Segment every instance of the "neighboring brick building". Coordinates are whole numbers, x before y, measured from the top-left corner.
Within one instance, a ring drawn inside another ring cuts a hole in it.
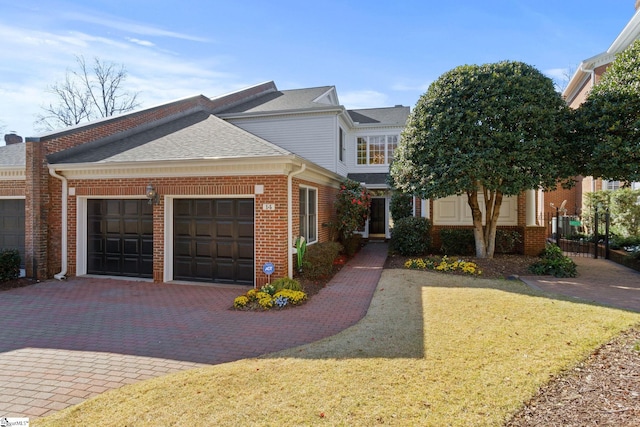
[[[625,27],[606,51],[583,61],[572,77],[563,93],[565,99],[570,108],[578,108],[585,100],[592,87],[598,82],[618,53],[623,51],[640,36],[640,0],[635,2],[636,11]],[[584,204],[583,196],[588,193],[606,189],[616,189],[620,187],[620,182],[609,182],[591,177],[576,176],[577,184],[572,190],[561,190],[545,193],[541,204],[543,212],[554,214],[556,210],[550,205],[559,206],[566,200],[567,215],[581,214]],[[640,188],[640,183],[633,183],[634,188]]]

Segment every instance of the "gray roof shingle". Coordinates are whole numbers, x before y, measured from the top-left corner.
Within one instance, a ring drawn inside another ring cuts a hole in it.
[[[158,161],[256,157],[290,155],[288,151],[226,122],[206,112],[197,112],[125,137],[106,139],[89,143],[50,155],[48,159],[50,163],[99,163],[145,161]]]
[[[353,121],[357,123],[364,124],[398,125],[400,126],[404,126],[410,113],[410,107],[400,106],[396,106],[394,107],[348,110],[348,113]]]
[[[20,166],[24,167],[26,164],[26,143],[18,143],[4,146],[0,146],[0,167],[4,166],[9,167],[16,166]]]
[[[322,87],[276,91],[261,96],[244,103],[237,105],[225,110],[218,111],[219,114],[248,113],[254,113],[274,111],[281,111],[318,108],[326,108],[328,105],[313,101],[333,88],[333,86],[324,86]]]

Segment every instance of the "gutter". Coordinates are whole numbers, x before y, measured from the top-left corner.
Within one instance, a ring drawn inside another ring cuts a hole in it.
[[[68,266],[67,239],[67,214],[68,192],[68,183],[66,177],[58,174],[54,169],[50,168],[49,172],[51,176],[58,179],[62,182],[61,204],[61,229],[62,227],[61,236],[61,271],[53,277],[58,280],[64,280],[66,277]]]
[[[293,233],[293,220],[292,209],[293,205],[292,198],[292,181],[293,177],[302,173],[306,170],[306,164],[302,162],[300,169],[291,172],[287,175],[288,195],[287,197],[288,201],[288,213],[287,217],[288,223],[288,240],[287,244],[288,252],[287,256],[288,274],[289,279],[293,277],[293,260],[291,255],[296,254],[296,249],[290,245],[294,242]]]

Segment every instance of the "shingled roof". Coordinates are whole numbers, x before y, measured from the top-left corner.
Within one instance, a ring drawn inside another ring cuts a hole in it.
[[[410,107],[400,106],[396,106],[396,107],[361,109],[348,110],[348,113],[353,121],[360,124],[372,124],[395,125],[404,126],[407,120],[410,111]]]
[[[318,102],[319,99],[335,88],[332,86],[322,86],[322,87],[287,90],[277,90],[263,95],[244,103],[232,107],[228,109],[224,109],[216,112],[220,114],[249,113],[257,113],[275,111],[300,110],[319,108],[326,108],[328,104],[325,102]]]
[[[53,164],[129,162],[235,158],[290,155],[288,151],[226,122],[209,113],[201,111],[125,136],[115,136],[81,145],[49,156],[48,161]]]
[[[4,146],[0,146],[0,167],[14,167],[19,166],[24,167],[26,164],[26,154],[25,156],[26,145],[23,143],[18,143]]]

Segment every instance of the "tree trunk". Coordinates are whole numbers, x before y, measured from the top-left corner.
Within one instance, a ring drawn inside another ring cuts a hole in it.
[[[479,203],[477,190],[467,193],[468,199],[468,204],[472,213],[473,227],[477,258],[493,258],[495,250],[495,242],[497,225],[503,196],[501,192],[495,190],[491,191],[483,189],[485,205],[485,212],[486,218],[483,219],[483,214]]]
[[[475,239],[476,255],[477,258],[486,258],[486,251],[485,238],[484,234],[482,212],[479,205],[477,189],[475,191],[467,193],[468,199],[468,204],[471,209],[472,214],[474,238]]]

